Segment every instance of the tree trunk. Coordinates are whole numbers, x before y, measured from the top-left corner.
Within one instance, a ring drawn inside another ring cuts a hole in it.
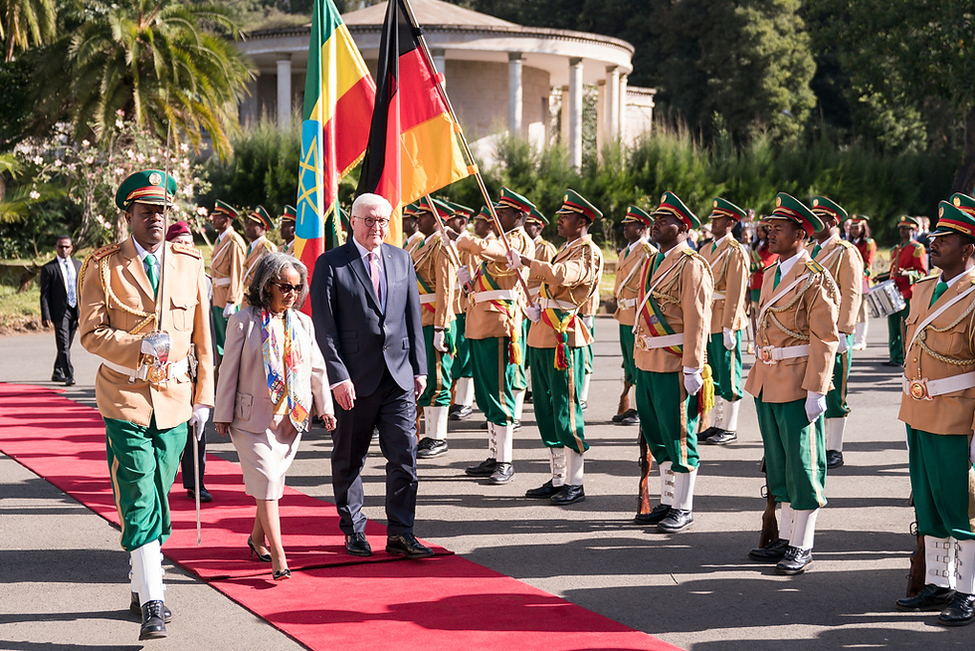
[[[972,194],[975,189],[975,104],[965,110],[964,144],[963,158],[956,172],[951,191]]]

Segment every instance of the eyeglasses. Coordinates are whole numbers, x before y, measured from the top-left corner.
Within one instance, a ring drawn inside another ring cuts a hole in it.
[[[387,219],[361,218],[359,218],[367,227],[372,228],[376,225],[384,228],[388,226],[391,220]]]
[[[59,249],[68,249],[72,248],[72,245],[68,244],[69,245],[57,245],[56,248]]]
[[[273,284],[279,288],[282,293],[299,293],[302,289],[302,285],[294,285],[283,283],[274,282]]]

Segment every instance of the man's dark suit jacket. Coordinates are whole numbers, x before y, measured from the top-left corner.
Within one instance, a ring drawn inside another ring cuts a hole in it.
[[[383,243],[381,247],[387,282],[387,293],[385,314],[381,309],[367,269],[351,236],[346,244],[323,254],[316,262],[310,293],[313,320],[319,344],[326,361],[328,378],[332,385],[351,378],[357,396],[370,396],[378,387],[386,367],[397,384],[405,391],[413,392],[414,376],[426,374],[426,353],[422,328],[417,282],[411,257],[404,249]]]
[[[57,258],[42,266],[40,276],[40,289],[41,319],[47,321],[58,321],[63,317],[67,307],[67,292],[64,279],[60,265]],[[74,266],[76,280],[80,271],[81,263],[73,258],[69,258],[68,262]]]

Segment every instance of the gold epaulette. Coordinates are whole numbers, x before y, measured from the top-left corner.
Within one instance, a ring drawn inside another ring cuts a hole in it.
[[[96,260],[100,260],[115,252],[119,251],[121,248],[121,243],[114,243],[102,247],[91,252],[90,257]]]
[[[172,242],[171,249],[173,252],[185,254],[202,260],[202,251],[201,251],[195,247],[177,242]]]
[[[925,282],[939,279],[939,274],[933,274],[925,277],[921,278],[914,283],[916,285]],[[975,284],[975,278],[971,281]]]
[[[811,273],[816,274],[820,274],[824,272],[823,266],[814,260],[810,260],[805,263],[807,268]]]
[[[840,239],[839,241],[839,245],[848,249],[854,249],[856,248],[853,244],[848,241]]]

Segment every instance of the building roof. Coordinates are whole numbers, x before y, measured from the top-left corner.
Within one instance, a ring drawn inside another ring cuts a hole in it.
[[[417,23],[423,25],[444,25],[472,27],[517,27],[517,24],[455,5],[441,0],[410,0],[410,5],[413,10]],[[382,25],[386,14],[386,3],[379,3],[363,9],[343,14],[342,18],[346,25]]]

